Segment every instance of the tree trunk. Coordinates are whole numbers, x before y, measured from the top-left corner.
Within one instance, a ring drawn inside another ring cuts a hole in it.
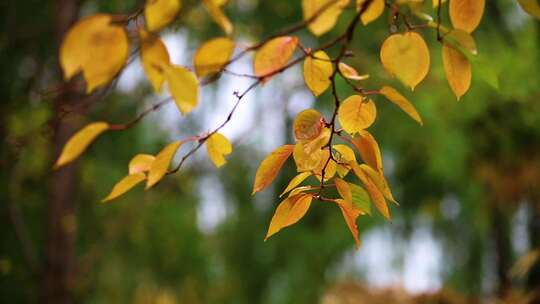
[[[69,165],[51,173],[48,205],[47,238],[45,249],[46,258],[43,276],[42,291],[43,303],[65,304],[74,302],[72,294],[75,276],[75,213],[76,205],[74,200],[77,172],[76,165]],[[56,99],[54,104],[56,116],[53,127],[54,131],[51,148],[52,152],[52,157],[57,158],[63,146],[76,129],[75,124],[60,119],[60,111],[63,106],[73,100],[73,90],[67,85],[66,89],[61,92]],[[79,8],[79,0],[56,0],[55,7],[56,27],[55,32],[58,43],[60,43],[68,29],[77,19]]]

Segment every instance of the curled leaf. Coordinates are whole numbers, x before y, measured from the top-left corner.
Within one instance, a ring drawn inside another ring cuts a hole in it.
[[[256,173],[255,180],[253,188],[253,194],[262,190],[268,186],[274,180],[282,166],[292,153],[295,145],[285,145],[276,149],[263,160],[258,168]]]
[[[380,89],[380,93],[410,116],[410,117],[416,121],[421,125],[423,125],[422,119],[418,113],[413,105],[402,95],[398,91],[393,88],[389,86],[384,86]]]
[[[116,184],[106,198],[103,199],[102,202],[107,202],[119,197],[134,187],[138,184],[146,179],[146,174],[142,173],[129,174],[131,175],[126,176]]]
[[[313,109],[308,109],[299,113],[296,117],[293,123],[293,130],[296,140],[310,140],[315,138],[320,135],[323,128],[323,118],[320,112]]]
[[[146,190],[152,187],[160,181],[166,174],[172,160],[177,151],[183,142],[177,141],[169,144],[158,153],[150,168],[148,175],[148,181],[147,179]]]
[[[210,136],[206,142],[206,145],[209,157],[214,164],[218,168],[222,166],[226,163],[224,156],[228,155],[232,153],[232,146],[230,142],[226,137],[219,133],[215,133]]]
[[[282,229],[286,227],[294,224],[300,220],[308,211],[312,201],[312,194],[299,194],[294,196],[286,198],[277,208],[271,220],[265,240]]]
[[[373,124],[377,115],[376,107],[373,101],[371,100],[364,101],[362,97],[358,95],[354,95],[347,98],[341,105],[338,110],[338,117],[340,124],[345,131],[351,135],[359,132],[367,128]]]
[[[221,70],[229,61],[233,53],[235,45],[234,41],[226,37],[218,37],[210,40],[206,42],[197,49],[193,58],[194,65],[197,76],[204,77],[221,71]]]
[[[352,67],[342,62],[340,62],[338,66],[340,72],[342,76],[348,79],[355,80],[364,80],[369,78],[370,77],[368,74],[364,75],[359,75],[357,71]]]
[[[333,72],[333,65],[328,56],[324,51],[316,51],[313,56],[309,56],[304,60],[303,74],[305,82],[307,86],[315,96],[318,96],[328,89],[331,83],[330,77],[332,76]]]
[[[104,122],[95,122],[86,126],[82,129],[73,135],[68,141],[63,148],[61,153],[54,166],[55,169],[65,165],[71,162],[80,156],[93,141],[101,134],[109,128],[108,124]]]

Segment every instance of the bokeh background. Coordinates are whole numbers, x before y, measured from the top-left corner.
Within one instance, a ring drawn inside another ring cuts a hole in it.
[[[383,71],[377,53],[389,30],[387,16],[357,31],[352,47],[356,56],[346,62],[372,77],[364,83],[367,88],[378,88],[383,83],[391,83],[412,100],[425,121],[422,128],[388,102],[377,96],[378,118],[372,131],[381,145],[388,178],[401,207],[392,207],[393,222],[386,222],[377,214],[359,219],[362,246],[358,251],[337,207],[315,203],[305,219],[263,243],[266,228],[279,201],[277,197],[295,172],[292,163],[288,163],[271,189],[255,196],[250,195],[256,168],[265,155],[281,144],[292,142],[291,121],[298,112],[312,106],[329,115],[333,105],[328,93],[315,100],[302,82],[300,66],[290,70],[248,95],[224,133],[234,142],[234,152],[223,169],[215,170],[202,148],[177,175],[170,176],[148,193],[140,187],[110,204],[98,203],[127,171],[127,163],[136,153],[156,153],[171,140],[208,131],[223,121],[234,102],[233,91],[246,89],[250,80],[224,75],[218,82],[204,88],[199,108],[185,118],[170,104],[129,130],[102,135],[76,164],[54,173],[50,168],[66,138],[87,122],[102,120],[122,124],[165,96],[154,95],[136,58],[111,88],[89,96],[80,95],[80,79],[63,85],[56,58],[61,39],[69,25],[79,17],[101,12],[123,14],[137,10],[140,0],[4,0],[0,2],[0,189],[0,301],[4,303],[505,303],[532,303],[540,285],[539,262],[540,230],[540,23],[524,13],[514,0],[488,0],[483,22],[475,34],[480,54],[474,64],[473,88],[458,103],[446,83],[441,58],[441,48],[432,29],[421,30],[431,49],[432,67],[427,79],[412,94]],[[231,0],[225,10],[235,25],[239,45],[248,45],[302,19],[299,0]],[[193,52],[202,41],[222,34],[197,1],[185,1],[180,17],[162,35],[175,63],[190,66]],[[305,30],[298,33],[303,45],[311,48],[341,32],[355,12],[348,8],[333,31],[318,40]],[[250,57],[236,63],[230,70],[250,73]],[[343,82],[339,82],[339,96],[353,94]],[[449,24],[445,7],[442,22]],[[435,16],[427,0],[426,11]]]

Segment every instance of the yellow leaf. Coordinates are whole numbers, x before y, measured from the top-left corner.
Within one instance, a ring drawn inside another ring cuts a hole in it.
[[[443,37],[445,42],[457,48],[461,48],[462,50],[471,54],[472,55],[477,55],[477,50],[476,43],[473,37],[468,33],[462,30],[457,29],[453,29],[447,34]]]
[[[347,6],[350,0],[302,0],[302,7],[304,19],[306,21],[311,19],[316,13],[318,16],[308,24],[308,29],[315,35],[319,36],[331,30],[335,25],[344,8]]]
[[[387,199],[397,204],[398,204],[396,200],[394,198],[389,185],[384,176],[382,173],[376,171],[371,167],[367,165],[361,163],[360,167],[366,174],[374,183],[384,196]]]
[[[340,72],[342,76],[348,79],[355,80],[364,80],[369,78],[368,74],[363,75],[359,75],[357,71],[352,67],[342,62],[340,62],[338,66]]]
[[[439,2],[441,2],[441,4],[445,4],[443,3],[447,2],[447,0],[432,0],[433,8],[437,8],[439,6]]]
[[[361,131],[358,136],[352,139],[353,145],[357,148],[360,153],[362,160],[370,166],[382,174],[383,172],[383,167],[381,153],[379,146],[374,137],[370,133],[366,131]]]
[[[351,164],[352,169],[355,174],[365,186],[375,206],[379,211],[385,218],[389,219],[391,218],[389,209],[386,203],[385,198],[383,194],[378,188],[374,182],[365,174],[358,164]]]
[[[190,71],[182,67],[172,65],[172,66],[163,66],[164,73],[167,80],[170,92],[174,99],[177,106],[182,114],[186,114],[192,111],[198,103],[199,87],[198,88],[199,83],[195,75]]]
[[[481,21],[484,11],[485,4],[485,0],[450,0],[449,7],[449,11],[450,19],[454,28],[463,30],[468,33],[472,32],[477,28]]]
[[[129,164],[129,174],[133,174],[142,173],[149,171],[155,159],[156,158],[152,155],[146,154],[139,154],[132,158],[132,159]]]
[[[298,43],[298,37],[283,36],[281,37],[275,38],[269,41],[260,48],[256,53],[254,59],[254,74],[260,77],[265,77],[267,81],[272,75],[274,73],[285,66],[293,54]]]
[[[224,37],[218,37],[220,38],[215,38],[208,41],[198,48],[193,58],[194,65],[197,76],[202,77],[219,72],[229,61],[234,51],[235,43],[231,39]]]
[[[179,12],[181,8],[181,0],[147,0],[145,5],[144,12],[146,22],[146,26],[148,30],[153,32],[161,29],[170,23],[175,19]]]
[[[308,109],[299,113],[296,117],[293,123],[293,129],[296,140],[310,140],[315,138],[320,135],[324,125],[323,118],[320,112],[312,109]]]
[[[215,5],[219,7],[221,7],[225,5],[226,3],[227,5],[228,0],[212,0]]]
[[[293,156],[298,172],[302,172],[314,170],[320,163],[322,159],[323,155],[323,151],[319,149],[311,152],[312,153],[307,153],[305,147],[304,143],[298,142],[294,147]]]
[[[350,187],[349,184],[340,178],[336,178],[334,179],[336,187],[336,188],[341,197],[347,202],[348,202],[352,204],[352,192]]]
[[[318,96],[328,89],[331,83],[330,77],[332,76],[333,72],[333,65],[328,56],[324,51],[316,51],[313,56],[309,56],[304,60],[303,74],[305,82],[307,86],[315,96]]]
[[[393,88],[389,86],[384,86],[380,89],[380,93],[386,97],[389,100],[395,104],[412,118],[416,121],[421,125],[423,125],[422,119],[412,104],[402,95],[398,91]]]
[[[90,124],[86,126],[71,137],[65,145],[61,153],[54,166],[55,169],[65,165],[71,162],[81,155],[92,142],[101,134],[109,128],[108,124],[104,122],[96,122]]]
[[[253,194],[262,190],[272,183],[281,168],[285,162],[293,152],[294,146],[292,145],[285,145],[276,149],[263,160],[258,168],[256,173],[255,180],[253,188]]]
[[[314,152],[315,151],[319,150],[328,144],[331,135],[331,131],[330,129],[326,127],[322,129],[320,133],[316,138],[308,140],[300,140],[297,142],[302,143],[305,152],[309,154]]]
[[[82,19],[69,30],[60,48],[60,63],[63,70],[65,79],[69,80],[81,70],[87,83],[87,92],[89,93],[99,86],[107,84],[114,79],[127,62],[129,45],[127,35],[123,27],[111,24],[112,16],[103,14],[99,14]]]
[[[225,33],[229,35],[232,33],[233,29],[233,25],[217,4],[212,0],[202,0],[202,1],[204,5],[215,22],[223,29]]]
[[[442,55],[444,68],[448,82],[451,88],[458,100],[469,90],[471,84],[472,74],[472,68],[468,59],[458,50],[444,43],[442,51]]]
[[[351,162],[356,162],[356,157],[354,152],[349,146],[340,144],[338,145],[333,145],[333,150],[335,150],[334,154],[334,158],[338,161],[337,172],[340,177],[345,177],[348,173],[350,169],[347,166],[340,164],[343,163],[347,164]]]
[[[537,0],[518,0],[518,2],[524,11],[531,15],[532,16],[538,19],[540,19],[540,5]]]
[[[206,142],[206,145],[209,157],[214,164],[218,168],[222,166],[226,163],[224,156],[228,155],[232,153],[232,146],[230,142],[226,137],[219,133],[215,133],[210,136]]]
[[[316,177],[319,181],[322,179],[322,172],[323,168],[325,168],[325,172],[324,179],[326,181],[332,179],[335,175],[337,171],[337,166],[336,162],[330,159],[329,161],[330,153],[326,147],[324,150],[320,150],[320,160],[318,166],[313,169],[313,171]]]
[[[360,243],[358,229],[356,222],[359,215],[361,214],[359,210],[353,206],[353,205],[350,201],[339,199],[337,199],[336,202],[342,212],[345,221],[355,241],[356,247],[358,248],[360,247]]]
[[[312,186],[303,186],[294,189],[289,193],[288,197],[293,197],[301,193],[305,193],[304,192],[313,190],[317,189],[316,187]]]
[[[377,114],[376,107],[372,100],[369,99],[364,101],[362,97],[358,95],[353,95],[346,99],[339,108],[338,113],[338,119],[343,129],[348,133],[352,135],[371,126],[374,122]]]
[[[429,70],[430,62],[430,57],[429,50],[422,36],[415,32],[410,31],[403,34],[394,34],[387,38],[382,45],[380,55],[381,61],[384,67],[392,76],[397,77],[400,81],[413,90],[426,76]]]
[[[146,179],[146,175],[143,173],[138,173],[134,174],[131,174],[125,177],[115,185],[107,197],[102,200],[102,202],[107,202],[112,200],[122,195],[138,184]]]
[[[183,142],[177,141],[169,144],[158,153],[155,159],[152,164],[148,174],[148,178],[146,186],[146,190],[152,187],[160,181],[166,174],[172,160],[177,151]]]
[[[363,24],[366,25],[380,17],[384,11],[385,5],[385,0],[373,0],[369,5],[369,6],[360,17]],[[359,10],[363,7],[364,3],[368,0],[357,0],[357,9]]]
[[[291,180],[286,188],[280,195],[280,197],[281,197],[285,194],[293,189],[299,185],[307,178],[312,175],[311,174],[310,172],[304,172],[299,174],[292,179]]]
[[[144,71],[150,81],[155,92],[159,93],[165,80],[165,78],[162,67],[170,65],[170,58],[166,47],[158,36],[141,29],[139,33],[141,44],[141,59]]]
[[[271,220],[265,240],[274,234],[280,231],[281,229],[294,224],[300,220],[308,211],[312,201],[312,194],[300,194],[295,196],[286,198],[277,208],[274,215]]]

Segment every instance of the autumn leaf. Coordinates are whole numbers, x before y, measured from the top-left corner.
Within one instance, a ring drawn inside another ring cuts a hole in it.
[[[352,205],[352,202],[346,200],[338,199],[337,198],[336,202],[342,212],[345,221],[355,241],[355,244],[358,249],[360,247],[360,243],[358,229],[356,222],[360,214],[359,210]]]
[[[307,86],[315,96],[318,96],[328,89],[331,83],[330,77],[332,76],[333,72],[333,65],[330,59],[327,54],[323,51],[316,51],[312,56],[308,56],[304,61],[303,74],[305,82]]]
[[[367,193],[365,189],[360,186],[350,183],[349,182],[349,186],[351,190],[352,198],[352,202],[353,206],[359,210],[364,214],[372,215],[371,214],[371,200],[368,193]]]
[[[71,162],[80,156],[93,141],[101,134],[105,131],[109,129],[109,125],[104,122],[95,122],[86,126],[73,135],[68,141],[63,148],[61,153],[54,166],[55,169],[65,165]]]
[[[421,125],[424,125],[420,116],[417,112],[414,106],[402,95],[398,91],[393,88],[389,86],[384,86],[380,89],[380,93],[410,116],[410,117],[416,121]]]
[[[376,185],[364,172],[358,164],[351,164],[352,169],[355,174],[360,180],[365,187],[372,201],[375,206],[383,216],[387,219],[391,218],[389,209],[383,194]]]
[[[294,147],[293,156],[298,172],[311,171],[318,167],[323,157],[323,151],[319,149],[311,152],[306,152],[305,144],[299,141]]]
[[[429,50],[423,38],[416,32],[409,31],[403,34],[393,34],[386,39],[381,47],[380,56],[381,61],[384,67],[392,76],[396,77],[404,84],[413,90],[426,76],[429,70],[430,62],[430,57]]]
[[[311,176],[311,172],[302,172],[291,179],[288,185],[284,191],[280,194],[280,198],[281,197],[298,186],[299,185],[306,179],[310,176]]]
[[[319,136],[323,128],[323,118],[320,112],[312,109],[308,109],[299,113],[296,117],[293,123],[293,130],[296,140],[310,140],[315,138]]]
[[[347,164],[351,162],[356,162],[356,157],[354,152],[349,146],[345,145],[337,144],[339,145],[333,145],[332,148],[334,151],[334,157],[337,161],[338,163],[337,168],[337,172],[340,177],[345,177],[348,173],[350,169],[346,166],[339,163],[342,163]]]
[[[334,179],[336,187],[336,188],[341,197],[346,201],[352,204],[352,192],[350,187],[349,184],[342,179],[340,178],[336,178]]]
[[[282,36],[273,39],[264,44],[256,53],[254,59],[254,74],[260,77],[265,77],[266,81],[274,75],[271,75],[285,66],[293,54],[298,43],[298,37]]]
[[[335,25],[344,8],[345,8],[351,0],[302,0],[302,6],[304,21],[308,21],[318,13],[317,17],[308,24],[308,28],[314,35],[319,36],[331,30]]]
[[[443,37],[444,42],[454,47],[463,51],[465,55],[477,55],[478,53],[475,40],[470,34],[462,30],[457,29],[453,29]]]
[[[369,5],[369,6],[360,17],[361,20],[364,25],[366,25],[370,23],[380,17],[384,11],[385,5],[385,0],[373,0]],[[357,0],[357,9],[359,10],[363,7],[364,3],[369,0]]]
[[[387,181],[382,173],[377,171],[371,167],[367,165],[361,163],[360,167],[364,172],[373,182],[384,196],[384,197],[397,205],[399,205],[395,199],[394,198],[390,188]]]
[[[348,79],[355,80],[364,80],[369,78],[369,74],[363,75],[359,75],[357,71],[352,67],[342,62],[340,62],[338,66],[340,74],[344,77]]]
[[[235,44],[231,39],[224,37],[218,37],[210,40],[201,45],[197,50],[193,58],[193,62],[197,76],[200,77],[204,77],[221,71],[221,70],[229,61],[233,53]]]
[[[211,160],[214,164],[218,168],[222,166],[226,163],[224,156],[228,155],[232,153],[232,146],[230,142],[226,137],[219,133],[214,133],[207,139],[206,144],[208,154]]]
[[[99,14],[84,18],[77,23],[70,29],[61,45],[60,52],[60,64],[64,73],[65,80],[69,80],[79,72],[82,71],[87,84],[87,93],[91,93],[95,88],[109,83],[114,79],[127,62],[129,45],[127,35],[123,27],[111,24],[112,16],[104,14]]]
[[[171,66],[163,66],[164,74],[167,80],[170,92],[174,99],[177,106],[182,114],[187,114],[193,110],[198,103],[199,89],[199,83],[195,75],[184,67],[172,65]]]
[[[144,12],[146,22],[146,26],[148,30],[152,32],[157,31],[161,29],[166,26],[174,20],[178,14],[181,8],[181,0],[147,0],[145,5]]]
[[[485,0],[450,0],[449,7],[449,13],[450,19],[454,28],[463,30],[468,33],[472,32],[477,28],[481,21],[484,11],[485,4]]]
[[[366,131],[361,131],[359,135],[353,138],[352,141],[353,145],[357,148],[363,161],[373,168],[379,172],[383,173],[383,168],[381,152],[378,144],[374,137],[370,133]]]
[[[528,13],[530,15],[538,19],[540,19],[540,5],[537,0],[518,0],[518,2],[524,11]]]
[[[233,31],[233,25],[217,4],[216,6],[215,0],[202,0],[203,5],[204,5],[213,19],[224,31],[227,35],[230,35]]]
[[[102,202],[107,202],[119,197],[134,187],[138,184],[146,179],[146,175],[143,173],[134,173],[136,174],[131,174],[125,177],[116,184],[106,198],[103,199]]]
[[[150,81],[155,92],[159,93],[165,80],[163,69],[164,66],[170,65],[170,58],[167,49],[165,45],[158,36],[141,29],[139,33],[141,44],[141,59],[144,71]]]
[[[129,166],[129,174],[133,174],[142,173],[149,171],[155,159],[155,156],[147,154],[139,154],[132,158],[132,159],[129,163],[128,168]]]
[[[269,237],[278,232],[285,227],[290,226],[294,224],[300,220],[308,211],[312,201],[312,194],[299,194],[294,196],[286,198],[277,208],[271,220],[265,240],[266,241]]]
[[[335,161],[330,158],[330,152],[327,148],[323,150],[319,150],[320,160],[318,165],[313,169],[313,173],[314,173],[316,178],[320,181],[322,178],[323,170],[324,168],[324,180],[326,181],[332,179],[335,175],[337,171],[337,165]]]
[[[347,98],[340,106],[338,112],[338,118],[341,126],[346,132],[352,135],[361,131],[362,130],[367,128],[373,124],[377,114],[376,107],[372,100],[369,99],[364,101],[362,96],[354,95]]]
[[[176,141],[169,144],[159,152],[152,163],[148,174],[148,178],[146,186],[146,190],[152,187],[160,181],[166,174],[172,160],[177,151],[183,142],[180,141]]]
[[[472,76],[472,68],[468,59],[458,50],[451,46],[444,44],[442,50],[442,55],[444,68],[448,82],[458,101],[470,88]]]
[[[256,172],[255,180],[252,193],[253,194],[262,190],[272,183],[275,178],[283,165],[292,153],[295,145],[285,145],[278,148],[269,154],[261,163]]]

